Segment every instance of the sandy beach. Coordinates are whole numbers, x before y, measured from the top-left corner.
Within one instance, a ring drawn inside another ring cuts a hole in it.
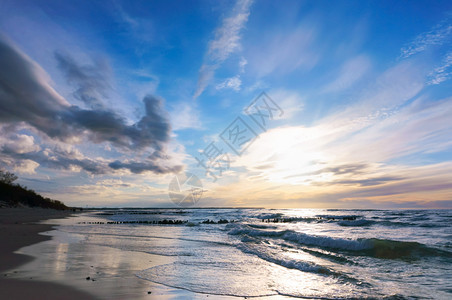
[[[132,251],[124,251],[110,247],[87,245],[72,240],[67,234],[56,229],[56,223],[67,222],[61,218],[70,217],[71,213],[52,210],[24,208],[7,208],[0,210],[0,238],[2,242],[0,246],[0,299],[203,299],[209,297],[209,294],[195,293],[187,290],[164,285],[138,278],[136,274],[144,268],[172,262],[174,260],[164,256]],[[218,299],[230,299],[233,297],[214,295]],[[85,214],[71,217],[78,218]]]
[[[141,299],[233,299],[249,297],[256,299],[291,299],[295,298],[368,299],[410,299],[416,297],[450,299],[450,253],[449,249],[450,211],[429,210],[415,211],[321,210],[217,209],[142,209],[92,210],[74,214],[36,209],[4,209],[0,211],[1,257],[0,299]],[[158,222],[169,219],[187,221],[170,225]],[[235,221],[224,224],[219,222],[204,222],[222,218]],[[410,276],[414,271],[417,282]],[[399,272],[390,273],[395,267]],[[409,241],[415,236],[416,242]]]
[[[34,259],[29,256],[15,253],[13,252],[23,247],[51,239],[51,237],[38,234],[41,232],[47,231],[52,229],[52,225],[44,224],[36,224],[40,221],[50,219],[63,218],[69,216],[71,212],[34,208],[1,208],[0,213],[0,270],[1,274],[0,281],[0,298],[9,299],[97,299],[91,295],[68,286],[49,282],[37,281],[32,278],[25,280],[9,278],[9,273],[14,273],[14,269]]]

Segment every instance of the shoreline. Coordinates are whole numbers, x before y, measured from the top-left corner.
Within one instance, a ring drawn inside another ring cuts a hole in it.
[[[38,233],[52,230],[53,225],[49,224],[37,224],[37,222],[51,219],[64,218],[74,214],[70,211],[58,211],[50,209],[34,208],[0,208],[0,250],[0,298],[9,299],[98,299],[87,292],[81,291],[72,287],[57,283],[34,280],[31,278],[26,280],[13,278],[8,278],[8,274],[15,271],[14,269],[34,260],[31,256],[15,253],[13,253],[23,247],[39,243],[51,239],[51,236],[42,235]]]
[[[0,244],[0,298],[11,299],[78,299],[169,299],[180,298],[197,299],[211,296],[208,294],[200,294],[187,290],[169,286],[142,279],[135,275],[136,271],[141,269],[144,264],[151,266],[170,259],[157,255],[145,253],[126,251],[100,246],[88,246],[76,243],[71,244],[78,249],[71,248],[75,252],[83,255],[78,258],[66,258],[68,262],[74,263],[79,266],[72,269],[68,276],[59,277],[54,273],[50,273],[51,269],[43,273],[49,265],[57,262],[58,258],[53,259],[50,255],[56,254],[55,248],[60,243],[54,234],[41,234],[47,231],[54,232],[56,224],[36,224],[40,221],[72,217],[75,213],[69,212],[29,208],[1,208],[0,213],[0,241],[6,241]],[[111,257],[129,265],[122,269],[120,275],[113,275],[108,272],[115,270],[110,267]],[[218,296],[217,299],[232,299],[228,296]],[[92,280],[87,280],[88,275]]]

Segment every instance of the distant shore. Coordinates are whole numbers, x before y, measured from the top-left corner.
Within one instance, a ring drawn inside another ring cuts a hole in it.
[[[39,281],[31,279],[27,280],[23,280],[8,278],[8,273],[14,272],[14,268],[33,260],[31,256],[13,253],[20,248],[50,239],[50,236],[39,235],[40,232],[48,231],[52,229],[52,225],[42,224],[37,224],[37,222],[49,219],[63,218],[68,216],[72,213],[68,211],[59,211],[51,209],[31,208],[0,208],[0,298],[9,299],[96,299],[95,297],[87,293],[73,288],[69,286],[48,282]]]

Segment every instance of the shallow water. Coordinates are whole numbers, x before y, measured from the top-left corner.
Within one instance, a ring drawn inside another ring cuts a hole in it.
[[[214,209],[123,209],[121,210],[95,211],[60,221],[59,232],[64,235],[68,249],[84,246],[113,248],[117,253],[132,253],[138,261],[143,254],[156,255],[167,258],[151,264],[134,264],[133,274],[141,279],[199,293],[236,296],[268,296],[314,298],[384,298],[405,299],[417,298],[452,299],[452,210],[426,210],[404,211],[376,210],[320,210]],[[180,220],[182,224],[151,224],[169,220]],[[228,224],[203,224],[207,219],[216,222],[228,219]],[[115,259],[110,257],[113,270]],[[85,254],[80,254],[82,261]]]

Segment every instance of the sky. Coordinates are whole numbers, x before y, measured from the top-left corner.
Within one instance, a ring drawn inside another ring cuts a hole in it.
[[[216,1],[52,1],[0,0],[0,167],[19,175],[18,182],[46,196],[73,206],[120,207],[177,207],[170,198],[171,181],[197,177],[203,195],[194,205],[204,207],[332,208],[452,208],[452,1],[283,1],[258,0]]]

